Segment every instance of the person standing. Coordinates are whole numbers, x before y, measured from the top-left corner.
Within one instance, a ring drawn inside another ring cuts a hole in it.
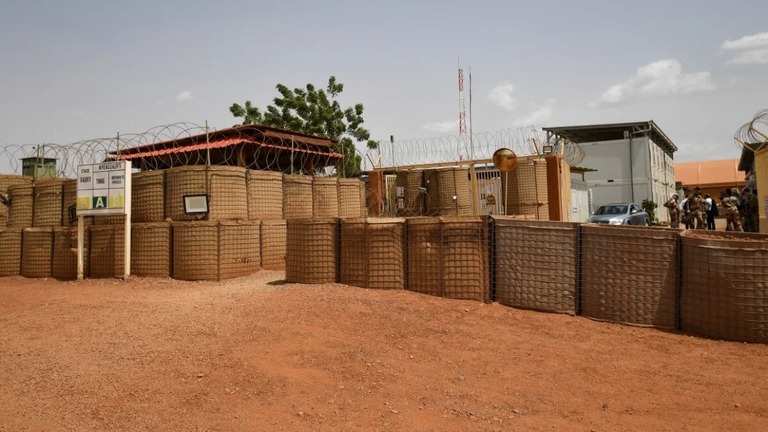
[[[684,198],[680,201],[679,206],[679,216],[681,221],[686,229],[691,229],[690,222],[690,215],[687,209],[687,202],[691,197],[691,193],[690,189],[684,189]]]
[[[749,215],[751,222],[751,232],[759,233],[759,205],[758,194],[757,189],[753,189],[749,198],[749,200],[745,205],[746,211]]]
[[[722,204],[725,211],[727,223],[726,231],[743,231],[740,212],[738,208],[739,202],[738,198],[735,197],[732,189],[726,189],[726,196],[722,200]],[[737,190],[735,194],[739,194]]]
[[[716,230],[715,219],[719,214],[719,213],[716,201],[707,193],[705,196],[705,201],[708,208],[706,213],[707,219],[707,230]]]
[[[741,209],[740,207],[743,224],[743,230],[746,232],[752,232],[752,227],[753,223],[752,219],[751,202],[751,192],[749,188],[744,188],[741,194]]]
[[[676,229],[679,228],[680,216],[680,211],[678,199],[678,194],[674,193],[668,201],[664,205],[668,210],[670,219],[671,227]]]
[[[692,229],[702,229],[704,224],[703,225],[702,209],[704,200],[700,193],[700,189],[696,187],[696,190],[693,196],[689,197],[685,204],[686,212],[688,216],[690,223]]]

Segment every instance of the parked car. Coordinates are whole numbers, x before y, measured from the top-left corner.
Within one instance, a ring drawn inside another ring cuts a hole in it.
[[[613,225],[631,225],[650,226],[650,218],[647,212],[643,211],[641,207],[637,204],[631,203],[615,203],[600,206],[587,220],[588,223],[603,223]]]

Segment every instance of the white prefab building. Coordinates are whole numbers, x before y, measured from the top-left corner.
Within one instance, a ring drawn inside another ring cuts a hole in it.
[[[668,212],[664,210],[663,205],[675,191],[675,177],[673,155],[677,148],[661,129],[652,120],[643,122],[599,125],[543,128],[547,135],[547,142],[554,145],[564,139],[580,145],[586,154],[579,166],[594,170],[583,173],[583,186],[587,188],[588,202],[587,215],[603,204],[626,202],[641,204],[643,200],[649,199],[657,203],[656,216],[661,221],[668,221]],[[584,211],[574,211],[573,214],[583,216]]]

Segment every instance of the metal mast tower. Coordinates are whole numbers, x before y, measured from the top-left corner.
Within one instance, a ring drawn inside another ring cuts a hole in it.
[[[460,160],[462,160],[466,157],[470,160],[472,157],[468,144],[469,139],[467,131],[466,112],[466,100],[464,92],[464,72],[459,62],[458,73],[459,106],[459,146],[458,151]]]

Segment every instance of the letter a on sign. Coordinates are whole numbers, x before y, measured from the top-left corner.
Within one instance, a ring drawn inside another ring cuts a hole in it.
[[[101,208],[107,208],[107,197],[105,196],[97,196],[93,197],[93,207],[94,209]]]

